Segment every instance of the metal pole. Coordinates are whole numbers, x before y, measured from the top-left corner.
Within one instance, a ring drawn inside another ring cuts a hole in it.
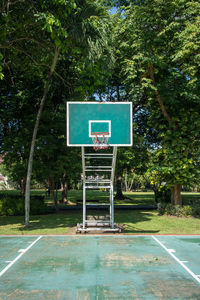
[[[113,184],[111,184],[111,228],[114,228],[114,206],[113,191]]]
[[[85,179],[86,179],[85,176],[85,160],[84,153],[85,155],[84,147],[80,147],[82,148],[82,161],[83,177],[83,229],[85,229],[86,221],[86,194]]]
[[[110,182],[110,187],[109,191],[110,191],[109,195],[110,199],[109,198],[110,202],[110,208],[109,206],[110,214],[110,227],[112,227],[112,195],[111,188],[111,184]]]
[[[85,229],[86,223],[86,193],[85,182],[83,185],[83,229]]]
[[[116,164],[117,152],[117,147],[115,147],[117,146],[113,147],[113,154],[112,165],[112,169],[111,180],[113,184],[114,187],[114,182],[115,168]]]
[[[114,182],[115,170],[117,154],[117,146],[113,147],[113,154],[112,165],[111,182],[111,205],[110,203],[111,207],[111,228],[114,228]]]

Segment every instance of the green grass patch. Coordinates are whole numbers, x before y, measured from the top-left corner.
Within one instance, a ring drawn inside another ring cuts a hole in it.
[[[129,205],[127,204],[134,205],[151,205],[155,204],[155,200],[154,193],[152,192],[124,192],[124,196],[127,197],[123,200],[115,200],[115,204],[118,205]],[[109,199],[109,193],[105,191],[96,191],[88,190],[86,196],[87,200],[96,200],[100,203],[108,203]],[[72,203],[76,204],[77,199],[78,200],[82,200],[82,190],[69,190],[68,193],[67,199]]]
[[[182,192],[181,195],[182,195],[183,203],[184,205],[195,204],[200,204],[200,193],[184,192]]]
[[[145,210],[119,210],[115,209],[115,222],[123,225],[125,229],[124,233],[127,234],[200,234],[200,218],[187,217],[159,216],[157,211]],[[29,234],[68,234],[71,228],[75,226],[78,223],[82,222],[82,211],[81,209],[77,211],[69,210],[57,214],[55,213],[52,214],[31,216],[30,228],[26,229],[24,226],[24,216],[0,216],[0,234],[11,235],[20,234],[18,235]],[[131,193],[127,193],[126,196],[131,199],[125,200],[115,201],[115,204],[144,204],[142,205],[154,204],[154,193],[148,192],[140,193],[142,192],[135,192]],[[200,193],[183,193],[184,205],[193,202],[198,202],[200,198]],[[104,190],[99,192],[88,191],[88,199],[93,199],[97,197],[103,202],[107,202],[107,194]],[[68,200],[75,204],[77,199],[82,199],[82,191],[72,191],[74,190],[68,192]],[[89,214],[100,215],[107,213],[108,212],[99,211],[89,211]],[[44,195],[45,191],[36,191],[38,195]],[[47,198],[50,204],[52,200]],[[34,195],[34,191],[32,191],[32,195]]]
[[[200,234],[200,218],[192,218],[164,216],[159,216],[157,211],[123,210],[115,210],[115,221],[125,227],[124,234]],[[8,217],[4,216],[0,217],[0,234],[11,235],[20,234],[18,235],[31,234],[68,234],[69,230],[82,220],[82,210],[78,211],[66,211],[63,213],[34,216],[31,217],[30,228],[25,229],[24,224],[24,217],[20,216],[10,216]],[[100,215],[106,212],[89,211],[89,215]]]
[[[125,226],[125,233],[130,234],[200,234],[200,218],[187,218],[183,217],[181,218],[177,217],[165,216],[159,216],[157,211],[142,211],[132,210],[127,212],[122,210],[115,212],[115,221]]]
[[[53,214],[33,216],[31,217],[30,226],[28,229],[25,228],[24,223],[24,216],[9,216],[11,217],[3,216],[0,217],[0,235],[14,235],[18,234],[22,235],[29,234],[37,234],[41,235],[46,234],[67,234],[70,228],[76,226],[77,223],[81,222],[82,214],[80,210],[80,212],[72,211],[68,211],[63,214]]]

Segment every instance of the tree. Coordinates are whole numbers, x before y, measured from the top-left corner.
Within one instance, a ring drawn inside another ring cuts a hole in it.
[[[140,175],[145,174],[146,171],[148,167],[149,156],[148,153],[147,148],[144,142],[144,138],[141,136],[134,134],[133,139],[133,146],[131,147],[125,148],[123,147],[118,149],[117,161],[116,168],[116,176],[117,192],[115,198],[115,199],[119,199],[121,200],[125,199],[125,197],[122,192],[122,181],[124,172],[131,173],[135,173],[133,174]],[[134,128],[136,124],[134,122]]]
[[[82,57],[95,56],[91,54],[99,55],[104,40],[106,23],[101,21],[101,18],[108,17],[104,9],[95,1],[75,1],[71,0],[67,1],[56,0],[52,1],[46,1],[42,3],[38,2],[27,2],[24,6],[19,2],[10,3],[15,6],[15,10],[9,10],[9,2],[5,1],[2,10],[2,14],[4,17],[2,22],[5,27],[2,26],[3,30],[3,44],[1,48],[4,50],[4,56],[7,49],[12,59],[20,53],[24,53],[30,60],[29,65],[33,73],[37,71],[41,73],[44,84],[43,94],[40,103],[33,132],[28,165],[26,184],[25,207],[26,214],[25,218],[27,227],[29,225],[30,195],[30,186],[34,152],[37,133],[41,116],[46,98],[48,94],[52,77],[54,73],[63,80],[61,76],[54,71],[60,55],[60,60],[65,55],[76,55],[77,53]],[[16,25],[18,24],[18,30],[14,31],[17,36],[13,38],[13,29]],[[27,72],[28,67],[26,66],[23,71]],[[16,21],[20,19],[19,25]],[[38,47],[40,51],[38,56]]]
[[[150,112],[148,123],[148,127],[156,130],[160,143],[159,149],[155,152],[157,160],[155,167],[160,169],[164,175],[168,185],[171,187],[172,195],[171,202],[177,204],[182,204],[181,195],[181,185],[187,181],[194,182],[198,174],[198,161],[199,149],[198,145],[200,124],[199,120],[199,107],[200,103],[198,98],[199,80],[198,74],[199,70],[198,57],[198,48],[199,38],[197,26],[199,15],[199,3],[196,1],[167,1],[160,0],[156,1],[138,1],[131,3],[129,7],[123,11],[123,16],[119,30],[119,43],[120,41],[119,53],[121,57],[121,65],[123,82],[129,92],[132,96],[133,102],[137,104],[143,99],[142,108]],[[192,41],[192,48],[188,46]],[[192,36],[192,29],[195,31]]]

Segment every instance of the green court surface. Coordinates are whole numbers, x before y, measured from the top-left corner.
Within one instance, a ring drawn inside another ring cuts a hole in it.
[[[99,235],[84,235],[80,236],[0,236],[0,299],[81,299],[149,299],[200,299],[200,236],[147,236]]]

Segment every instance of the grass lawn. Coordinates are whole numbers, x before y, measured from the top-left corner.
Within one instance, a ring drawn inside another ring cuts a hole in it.
[[[132,205],[154,205],[155,201],[154,192],[123,192],[126,198],[125,200],[115,200],[115,204],[118,205],[122,204],[125,205],[131,204]],[[87,199],[90,200],[97,200],[101,203],[107,202],[109,195],[110,194],[104,191],[94,191],[90,190],[88,191],[87,192]],[[200,193],[182,192],[182,197],[184,205],[190,204],[193,202],[199,201],[200,203]],[[76,204],[76,200],[81,200],[82,198],[82,190],[69,190],[68,193],[68,199],[71,203]],[[42,191],[32,191],[32,194],[38,193],[42,193]],[[58,192],[58,199],[61,199],[61,192]],[[47,202],[51,203],[52,199],[51,198],[47,198]]]
[[[153,211],[149,210],[115,210],[115,221],[125,227],[124,234],[200,234],[200,218],[184,217],[178,218],[180,217],[159,216],[156,210]],[[24,216],[0,216],[0,234],[2,235],[6,234],[11,235],[20,234],[18,235],[29,234],[68,234],[71,228],[77,225],[76,224],[81,222],[82,218],[82,210],[74,211],[68,210],[61,213],[44,215],[32,216],[29,229],[24,228]],[[150,192],[144,193],[137,192],[135,193],[127,193],[127,197],[131,200],[120,201],[116,201],[115,204],[154,204],[154,194]],[[199,201],[200,197],[200,193],[183,193],[184,205],[194,201]],[[75,204],[77,199],[81,199],[82,195],[82,191],[69,191],[68,199]],[[93,199],[97,197],[103,201],[107,200],[106,193],[103,191],[97,194],[93,192],[87,195]],[[101,214],[104,212],[90,211],[89,214]],[[51,198],[47,201],[51,202]]]
[[[127,199],[123,200],[115,200],[115,204],[118,205],[122,204],[125,205],[131,204],[132,205],[150,205],[155,204],[154,196],[154,192],[125,192],[123,193]],[[108,202],[109,193],[104,191],[96,191],[88,190],[86,196],[88,200],[98,200],[100,203],[103,202],[105,203]],[[80,190],[70,190],[68,193],[68,200],[73,203],[75,204],[77,199],[81,200],[82,198],[82,191]]]
[[[129,210],[131,211],[123,210],[115,210],[115,222],[122,224],[125,228],[124,234],[200,234],[200,218],[183,218],[164,216],[158,216],[157,211],[151,211]],[[81,222],[82,216],[82,211],[67,211],[64,213],[43,215],[31,217],[30,229],[24,229],[24,217],[20,216],[0,216],[0,235],[7,234],[17,234],[21,235],[26,234],[68,234],[70,228],[76,226],[77,223]],[[88,213],[97,215],[97,211],[91,211]]]

